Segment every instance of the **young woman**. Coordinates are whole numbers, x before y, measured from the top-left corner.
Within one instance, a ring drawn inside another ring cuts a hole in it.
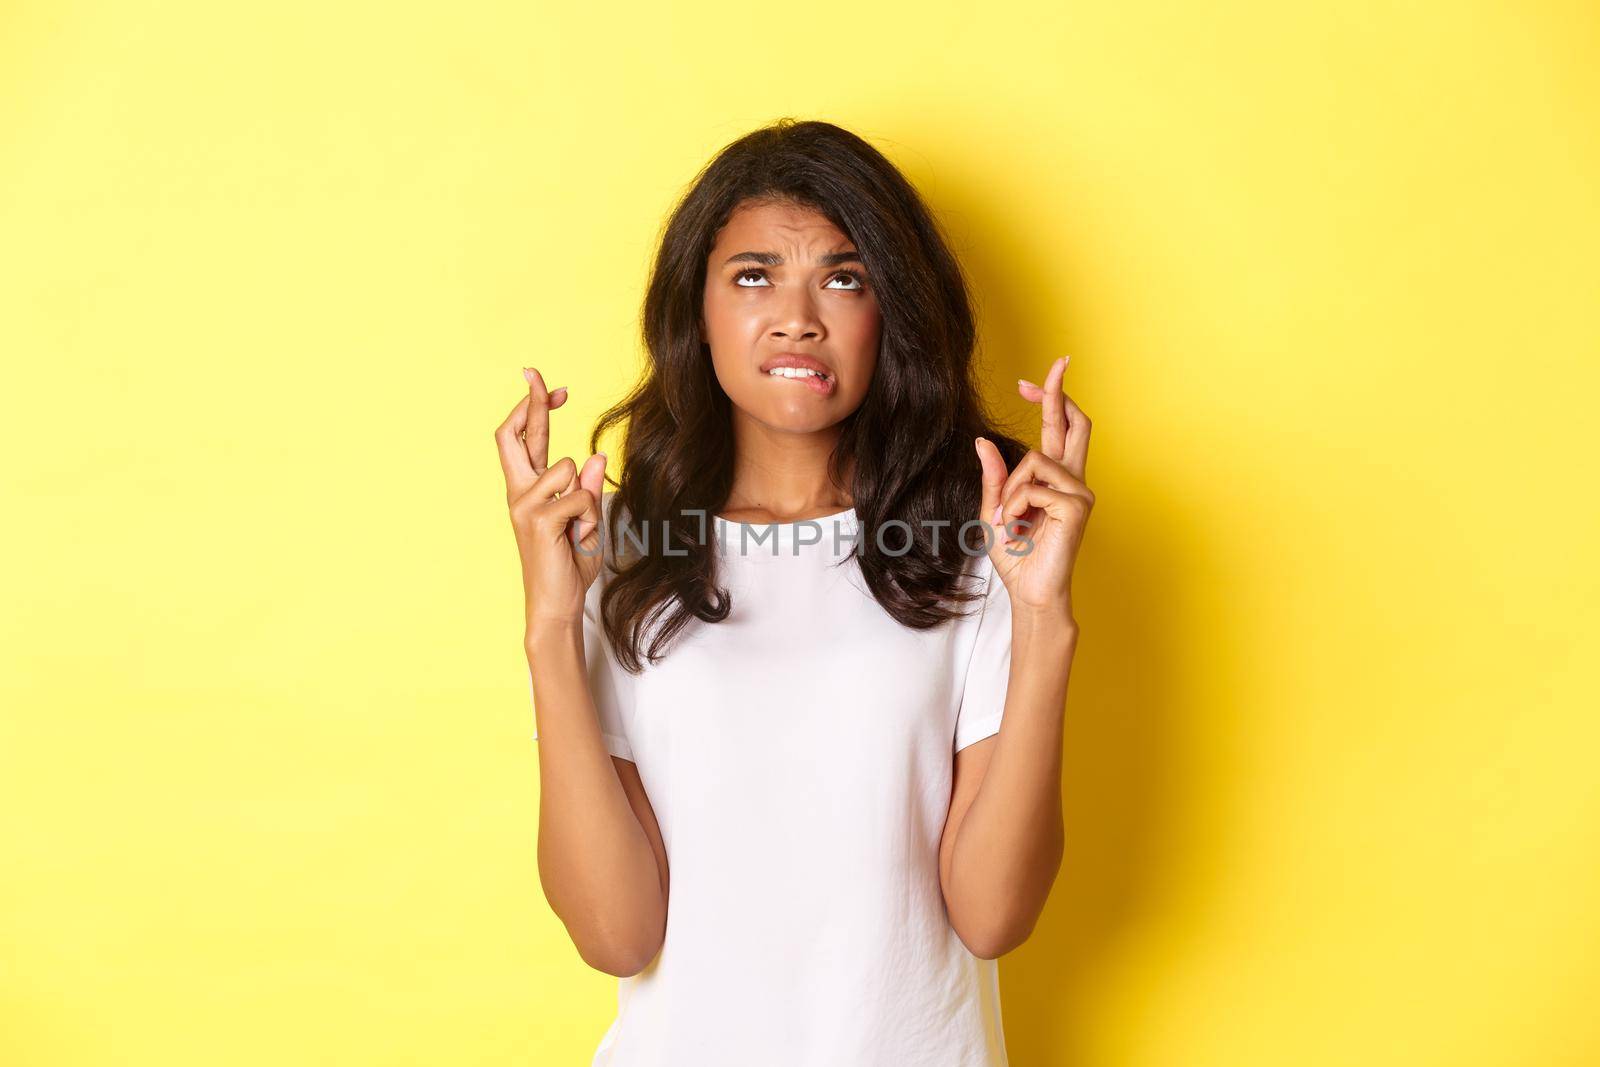
[[[1042,444],[1034,451],[992,428],[971,375],[975,331],[963,276],[924,203],[896,168],[864,140],[832,124],[783,120],[730,144],[702,173],[669,219],[654,265],[642,317],[650,365],[636,389],[593,428],[591,451],[608,425],[626,421],[620,477],[605,491],[605,454],[547,462],[549,413],[569,398],[527,368],[528,390],[496,432],[524,581],[527,654],[540,743],[539,869],[544,892],[588,964],[619,977],[619,1010],[592,1062],[617,1067],[897,1067],[994,1067],[1005,1063],[995,959],[1028,938],[1061,863],[1061,722],[1077,633],[1069,582],[1093,496],[1083,481],[1090,422],[1061,390],[1065,359],[1018,390],[1042,410]]]

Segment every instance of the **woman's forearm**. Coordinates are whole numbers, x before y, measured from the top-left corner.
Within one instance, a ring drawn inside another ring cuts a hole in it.
[[[537,718],[540,783],[538,866],[543,891],[587,964],[618,977],[637,973],[655,956],[665,932],[666,902],[658,860],[621,783],[610,753],[604,746],[586,670],[581,624],[531,632],[525,641]]]
[[[1037,619],[1014,613],[1012,654],[1002,726],[979,789],[957,827],[946,894],[953,924],[983,950],[980,954],[992,959],[1020,945],[1032,931],[1059,870],[1065,845],[1061,812],[1063,719],[1068,680],[1079,631],[1071,620]]]

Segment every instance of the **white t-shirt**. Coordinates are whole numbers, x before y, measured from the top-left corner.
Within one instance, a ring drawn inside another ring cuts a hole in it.
[[[854,510],[788,524],[744,524],[708,515],[718,552],[718,584],[732,595],[732,614],[719,624],[691,620],[661,661],[632,676],[617,663],[599,620],[599,597],[611,569],[604,566],[585,599],[584,636],[591,684],[607,751],[635,763],[661,829],[671,871],[667,924],[662,950],[640,974],[619,979],[617,1016],[599,1043],[593,1067],[1000,1067],[1006,1063],[996,961],[973,956],[949,925],[939,881],[938,848],[949,807],[955,751],[1000,730],[1012,646],[1009,596],[986,554],[970,557],[969,572],[985,582],[985,598],[960,605],[970,615],[921,632],[901,625],[874,600],[850,551],[860,526]],[[889,527],[882,542],[892,552],[904,533]],[[680,520],[700,537],[698,518]]]

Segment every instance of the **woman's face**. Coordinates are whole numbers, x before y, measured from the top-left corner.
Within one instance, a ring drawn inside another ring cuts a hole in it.
[[[701,326],[719,383],[737,410],[773,430],[812,433],[838,423],[858,407],[867,392],[876,362],[882,322],[879,304],[853,242],[821,213],[794,204],[746,203],[737,208],[719,233],[708,259]],[[786,366],[819,370],[827,377],[790,377],[772,370]]]

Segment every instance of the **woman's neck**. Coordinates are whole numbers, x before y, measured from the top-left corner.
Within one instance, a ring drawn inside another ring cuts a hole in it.
[[[775,433],[765,426],[735,424],[736,459],[732,486],[718,514],[733,521],[757,523],[788,522],[831,515],[853,507],[848,476],[844,486],[834,485],[829,476],[829,467],[840,431],[836,425],[818,433]]]

